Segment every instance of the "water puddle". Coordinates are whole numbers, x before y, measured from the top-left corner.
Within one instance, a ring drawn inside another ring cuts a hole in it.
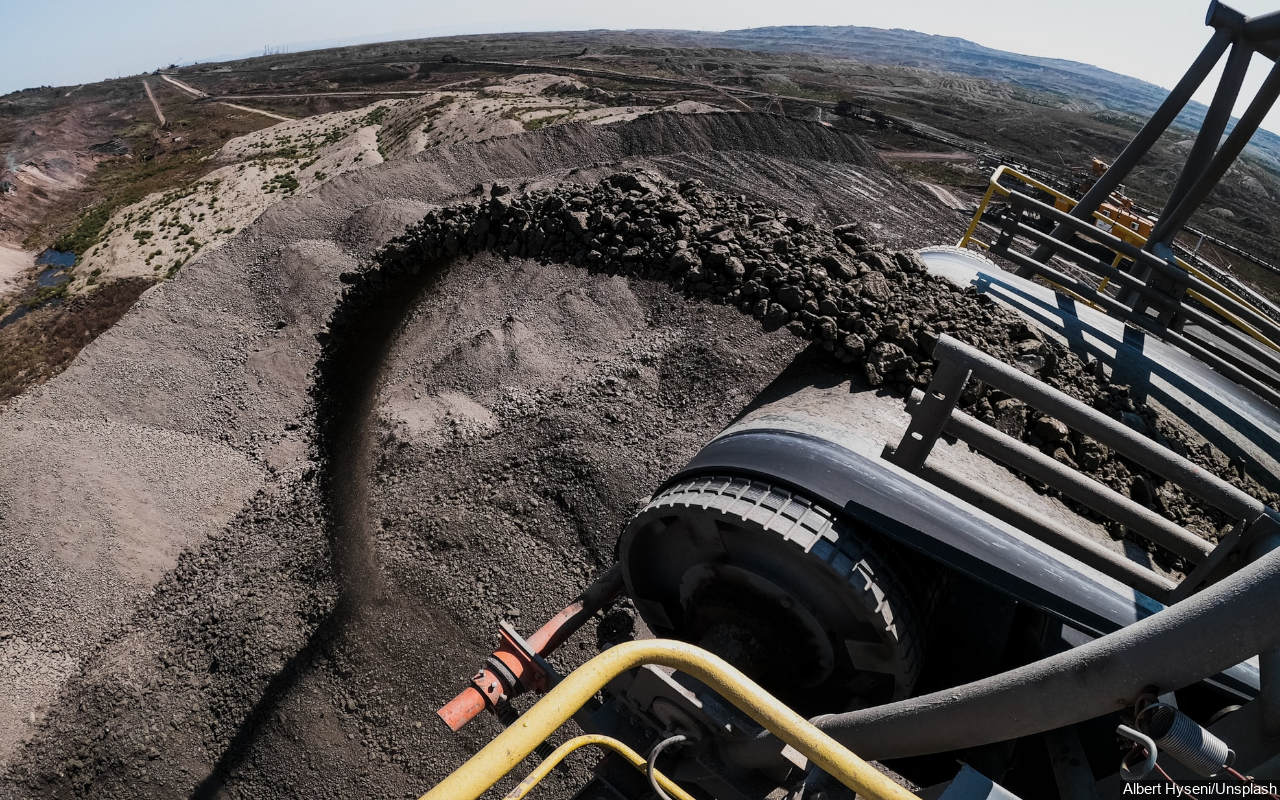
[[[42,288],[51,287],[70,280],[69,270],[75,265],[76,257],[75,252],[46,249],[36,258],[36,265],[46,267],[37,275],[37,285]]]
[[[0,329],[20,319],[34,309],[59,305],[63,299],[55,293],[43,300],[38,299],[41,295],[41,290],[55,288],[69,282],[72,277],[70,273],[76,262],[75,252],[47,249],[37,256],[35,265],[44,267],[36,276],[36,292],[34,299],[30,294],[0,319]]]

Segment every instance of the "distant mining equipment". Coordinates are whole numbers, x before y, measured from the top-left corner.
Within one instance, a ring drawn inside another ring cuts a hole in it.
[[[663,483],[619,536],[616,565],[529,637],[503,623],[498,647],[439,716],[455,732],[484,710],[498,714],[507,728],[426,796],[430,800],[476,799],[571,718],[585,733],[558,746],[507,798],[520,799],[570,752],[590,745],[608,752],[579,798],[876,798],[1112,798],[1160,784],[1275,797],[1280,772],[1280,512],[1131,427],[950,335],[933,344],[933,379],[906,400],[910,418],[900,438],[870,453],[857,422],[830,400],[838,375],[768,392]],[[1205,20],[1214,33],[1183,79],[1123,152],[1082,198],[1060,208],[1012,185],[1036,181],[1002,165],[960,248],[927,248],[920,255],[935,274],[968,270],[980,292],[996,283],[1011,295],[1051,285],[1078,338],[1125,330],[1113,353],[1159,373],[1211,375],[1220,405],[1275,420],[1280,396],[1280,327],[1250,301],[1176,258],[1168,244],[1238,155],[1280,93],[1280,65],[1273,70],[1230,134],[1222,141],[1250,56],[1280,57],[1280,12],[1251,18],[1213,1]],[[1113,451],[1232,521],[1216,544],[957,408],[963,394],[978,382]],[[1187,567],[1178,580],[929,460],[941,439],[956,440],[1102,515],[1135,537],[1177,555]],[[1118,236],[1098,210],[1226,54],[1226,68],[1187,163],[1149,237]],[[608,649],[568,675],[559,674],[548,657],[583,624],[625,598],[653,634]],[[996,254],[1025,273],[1011,278],[971,248]],[[510,701],[527,691],[546,695],[521,715]],[[982,214],[996,193],[1009,201],[994,224]],[[1043,324],[1044,308],[1031,308],[1028,323]],[[1256,441],[1280,442],[1280,424]],[[1189,371],[1159,360],[1171,351]],[[782,113],[779,97],[765,110]]]

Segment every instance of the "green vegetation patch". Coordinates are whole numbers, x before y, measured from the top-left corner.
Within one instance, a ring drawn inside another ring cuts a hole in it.
[[[548,126],[572,116],[573,112],[566,112],[558,114],[544,116],[523,121],[523,127],[528,131],[535,131]]]
[[[81,256],[100,241],[103,230],[110,218],[113,210],[108,204],[99,204],[88,209],[81,215],[72,229],[59,236],[52,244],[53,250],[68,251],[75,253],[78,262]]]
[[[292,170],[275,176],[266,181],[262,185],[263,192],[272,193],[279,191],[285,194],[291,194],[299,188],[300,185]]]

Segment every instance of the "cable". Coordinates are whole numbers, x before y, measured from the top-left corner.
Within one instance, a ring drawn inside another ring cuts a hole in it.
[[[1260,786],[1253,777],[1244,775],[1232,767],[1227,767],[1226,771],[1244,783]],[[1266,794],[1275,800],[1280,800],[1280,795],[1278,795],[1273,792],[1267,791]]]
[[[660,800],[673,800],[661,787],[656,780],[655,773],[657,760],[662,751],[670,746],[682,743],[689,739],[685,734],[678,734],[669,737],[655,744],[648,754],[646,774],[652,789]]]
[[[1180,796],[1191,798],[1191,800],[1199,800],[1196,796],[1192,794],[1182,786],[1179,784],[1157,763],[1155,768],[1164,778],[1167,781],[1180,791]]]

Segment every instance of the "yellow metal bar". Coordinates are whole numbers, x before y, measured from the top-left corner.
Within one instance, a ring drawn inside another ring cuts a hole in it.
[[[1098,293],[1103,293],[1108,285],[1111,277],[1107,276],[1102,279],[1097,289]],[[1111,264],[1112,267],[1118,269],[1120,263],[1124,257],[1122,253],[1117,252]]]
[[[524,779],[521,783],[505,796],[502,800],[521,800],[572,752],[587,746],[596,746],[612,750],[625,759],[640,771],[647,773],[647,761],[629,746],[617,739],[599,734],[584,734],[569,740],[559,746]],[[652,775],[661,788],[675,800],[697,800],[659,771],[655,769]]]
[[[1067,296],[1090,307],[1103,313],[1107,312],[1099,305],[1071,289],[1042,276],[1037,276],[1057,292]]]
[[[963,248],[967,247],[998,185],[993,177],[989,183],[988,187],[964,234],[957,246]]]
[[[1266,346],[1280,352],[1280,345],[1272,341],[1254,327],[1198,292],[1193,290],[1188,290],[1188,295],[1202,303],[1235,327]]]
[[[868,800],[920,800],[915,795],[893,782],[717,656],[687,643],[658,639],[627,642],[601,653],[566,677],[522,716],[420,800],[475,800],[530,754],[544,740],[618,674],[646,664],[656,664],[679,670],[713,688],[726,700],[811,761],[815,765]]]
[[[1247,300],[1241,297],[1229,288],[1208,274],[1197,269],[1187,262],[1180,258],[1175,256],[1176,263],[1183,269],[1247,308],[1254,313],[1262,316],[1266,316],[1259,308]]]

